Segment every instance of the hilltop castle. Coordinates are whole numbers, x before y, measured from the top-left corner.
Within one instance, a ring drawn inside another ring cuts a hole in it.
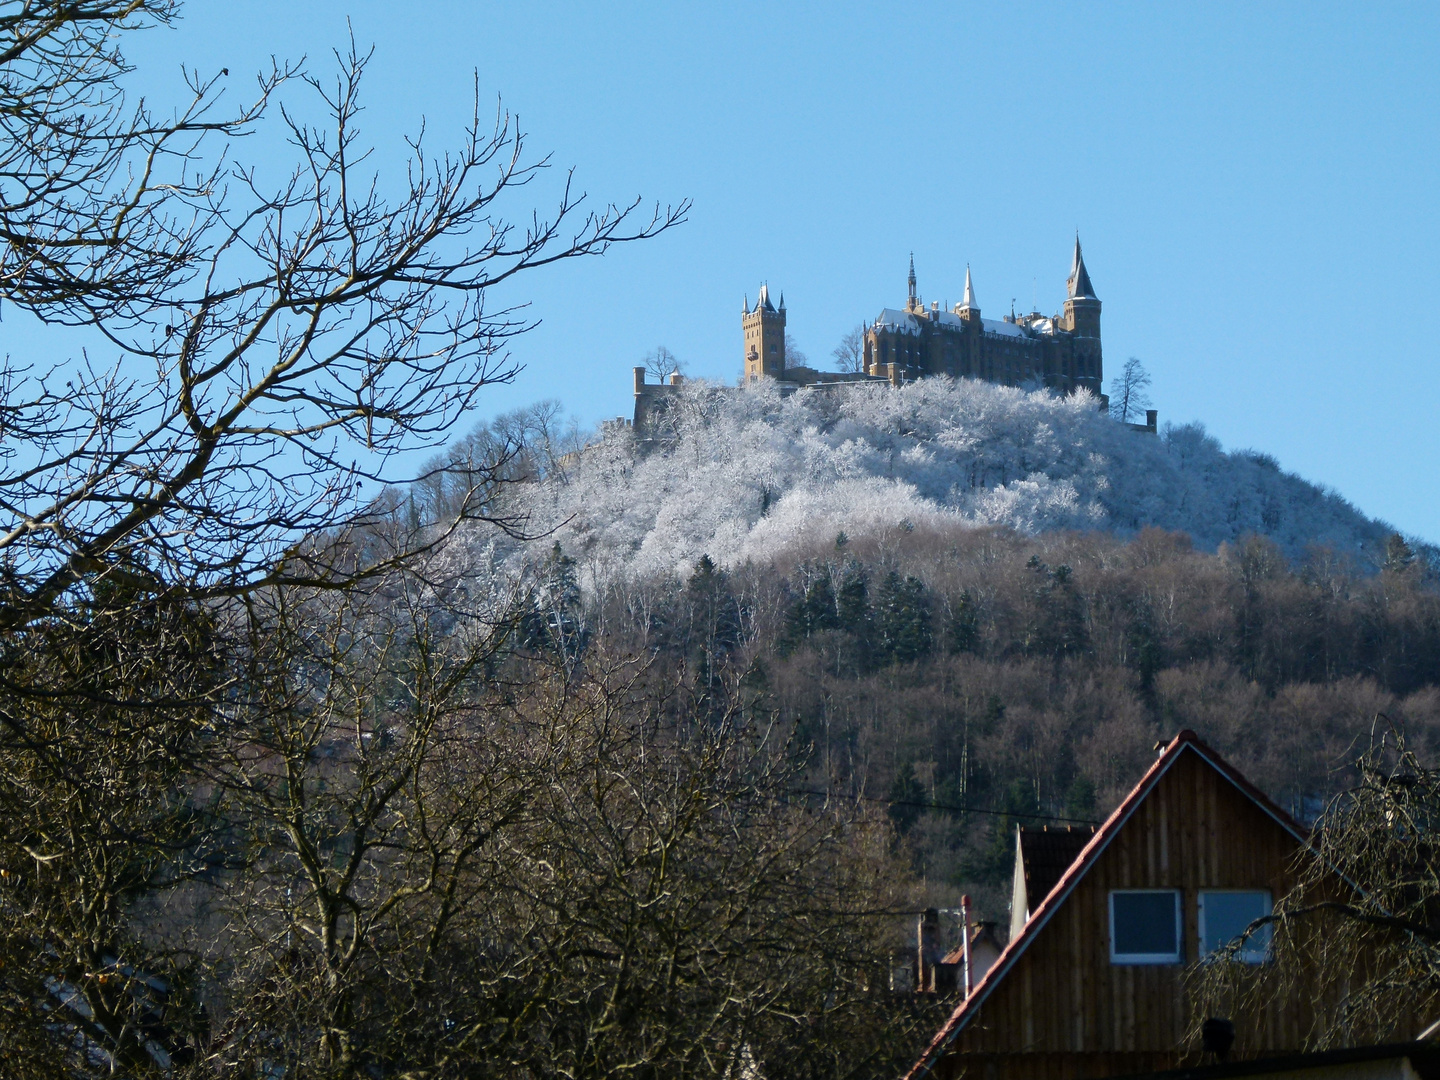
[[[862,382],[883,381],[897,385],[933,374],[977,379],[1009,385],[1043,387],[1067,394],[1086,388],[1104,402],[1101,394],[1103,371],[1100,325],[1101,302],[1095,294],[1077,235],[1062,313],[1046,317],[1037,312],[995,320],[982,318],[968,266],[962,300],[951,310],[942,310],[936,301],[927,308],[919,296],[912,255],[908,278],[908,297],[903,311],[886,307],[865,330],[862,372],[840,373],[787,365],[785,346],[786,310],[782,292],[778,305],[771,300],[767,285],[762,285],[753,309],[747,295],[742,308],[743,380],[774,379],[785,393],[804,387],[826,388]],[[641,429],[682,380],[673,374],[669,384],[646,384],[644,367],[636,367],[634,425]],[[1153,431],[1153,417],[1146,420]]]
[[[937,374],[980,379],[1004,384],[1044,386],[1065,394],[1084,388],[1100,396],[1103,372],[1100,326],[1101,301],[1095,296],[1077,236],[1062,314],[1046,317],[1037,312],[995,320],[982,318],[968,266],[962,300],[947,312],[935,302],[927,309],[917,293],[913,256],[908,279],[908,297],[904,310],[885,308],[865,333],[864,357],[865,372],[901,381]]]

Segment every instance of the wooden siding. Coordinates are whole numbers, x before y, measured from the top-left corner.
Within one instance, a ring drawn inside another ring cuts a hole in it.
[[[1195,751],[1186,748],[1174,760],[1024,950],[936,1063],[938,1080],[973,1077],[989,1080],[1068,1080],[1178,1067],[1198,1059],[1198,1047],[1187,1054],[1183,1045],[1190,1018],[1182,983],[1183,965],[1112,965],[1109,955],[1108,895],[1115,888],[1176,888],[1182,891],[1184,954],[1187,963],[1198,959],[1198,892],[1203,889],[1268,889],[1276,900],[1292,885],[1291,862],[1299,844],[1295,837]],[[1298,1049],[1313,1019],[1303,1001],[1277,1001],[1261,1016],[1237,1019],[1237,1058]]]

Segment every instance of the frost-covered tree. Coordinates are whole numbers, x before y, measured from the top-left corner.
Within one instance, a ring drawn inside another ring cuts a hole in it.
[[[691,380],[677,391],[665,416],[663,438],[642,444],[619,432],[579,454],[559,475],[525,486],[512,495],[536,534],[549,530],[581,563],[580,579],[587,590],[616,580],[685,579],[703,554],[727,570],[750,561],[770,565],[835,545],[843,532],[847,551],[862,543],[893,543],[908,527],[941,534],[999,525],[1032,535],[1052,530],[1110,530],[1128,536],[1150,525],[1188,533],[1201,548],[1210,550],[1250,533],[1267,536],[1290,558],[1318,543],[1377,564],[1390,528],[1366,519],[1339,497],[1246,453],[1228,453],[1197,424],[1170,428],[1158,438],[1142,438],[1099,415],[1089,394],[1064,397],[974,381],[933,378],[902,387],[862,385],[783,396],[769,381],[733,390]],[[461,544],[492,544],[500,562],[517,567],[526,560],[525,547],[476,528]]]

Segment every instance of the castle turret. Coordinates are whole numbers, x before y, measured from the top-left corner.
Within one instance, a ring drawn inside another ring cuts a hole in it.
[[[909,269],[907,281],[908,289],[908,294],[906,308],[907,312],[916,312],[922,310],[917,291],[917,282],[912,251],[910,256]]]
[[[785,368],[785,348],[784,343],[786,315],[782,296],[778,310],[769,298],[768,285],[762,284],[754,310],[748,310],[748,296],[746,300],[747,309],[741,317],[744,336],[744,370],[746,382],[765,376],[783,379]]]
[[[977,328],[980,324],[981,313],[976,300],[973,288],[970,268],[967,263],[965,283],[962,301],[955,307],[954,312],[963,321],[974,324]]]
[[[1083,258],[1080,242],[1077,233],[1070,275],[1067,279],[1067,297],[1064,307],[1067,328],[1079,336],[1099,338],[1101,302],[1095,295]]]
[[[1072,376],[1076,387],[1086,387],[1098,395],[1101,390],[1103,371],[1100,338],[1101,301],[1096,296],[1085,265],[1077,232],[1071,271],[1067,281],[1067,298],[1064,304],[1064,327],[1075,335],[1075,370]]]

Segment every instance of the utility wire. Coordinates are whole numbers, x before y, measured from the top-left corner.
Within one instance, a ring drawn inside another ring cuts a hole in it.
[[[904,806],[1021,819],[1035,819],[1089,825],[1099,825],[1100,821],[1093,819],[1026,812],[1018,812],[931,802],[892,799],[878,796],[852,795],[808,789],[793,789],[791,794],[830,798],[844,798],[881,803],[893,806]]]

